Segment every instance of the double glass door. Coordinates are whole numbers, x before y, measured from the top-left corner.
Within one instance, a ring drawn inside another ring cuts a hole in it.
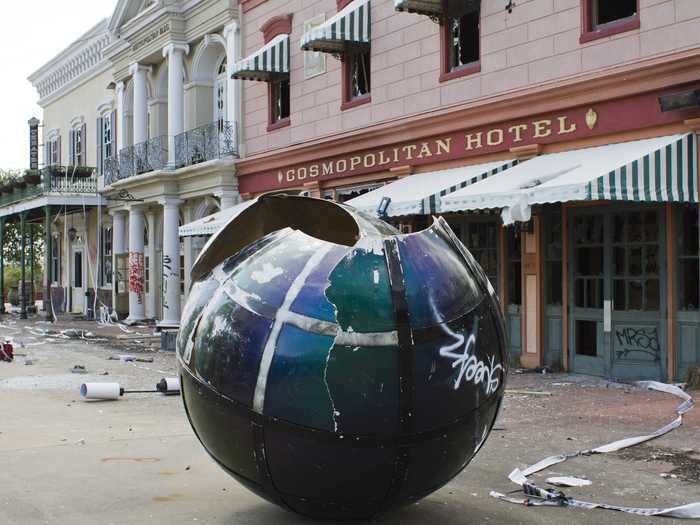
[[[571,261],[569,305],[571,305],[570,338],[571,362],[575,371],[619,379],[646,377],[659,379],[665,376],[666,362],[666,333],[664,320],[666,315],[665,260],[664,216],[660,207],[635,206],[631,208],[604,209],[594,208],[572,212],[570,233]]]

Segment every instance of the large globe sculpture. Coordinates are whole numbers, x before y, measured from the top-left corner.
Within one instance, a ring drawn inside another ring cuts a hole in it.
[[[306,197],[272,196],[261,198],[237,214],[204,248],[193,269],[193,285],[183,316],[177,345],[185,410],[200,442],[218,464],[247,488],[272,502],[313,518],[364,519],[391,508],[414,502],[435,491],[461,472],[483,445],[493,425],[502,400],[507,365],[503,321],[497,299],[482,270],[442,218],[422,232],[402,236],[389,225],[346,206]]]

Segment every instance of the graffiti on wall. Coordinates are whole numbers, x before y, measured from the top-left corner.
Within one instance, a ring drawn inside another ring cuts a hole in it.
[[[172,274],[172,261],[170,255],[164,255],[162,261],[163,270],[162,289],[162,308],[165,310],[169,310],[169,304],[167,298],[169,283],[169,278]]]
[[[615,327],[613,343],[616,359],[631,359],[649,361],[659,361],[661,357],[660,352],[661,349],[658,331],[656,327],[633,325],[620,325]]]
[[[129,252],[129,291],[136,294],[139,304],[143,304],[143,298],[145,290],[145,273],[144,254],[141,252]]]

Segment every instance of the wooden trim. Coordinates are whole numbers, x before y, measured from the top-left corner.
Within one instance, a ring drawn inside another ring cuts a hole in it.
[[[365,104],[371,103],[372,97],[371,99],[371,94],[368,94],[343,102],[340,107],[341,111],[345,111]]]
[[[676,85],[697,81],[697,72],[700,68],[700,55],[695,51],[684,52],[619,67],[609,71],[587,75],[492,97],[480,98],[466,104],[447,106],[439,110],[414,115],[298,144],[284,148],[271,149],[252,155],[238,163],[237,170],[240,176],[302,163],[323,157],[336,156],[363,149],[369,149],[424,137],[433,136],[462,130],[466,121],[474,128],[491,123],[509,121],[537,114],[544,114],[561,110],[639,94]]]
[[[291,120],[289,117],[278,121],[274,123],[269,123],[267,127],[267,131],[269,132],[273,131],[287,127],[291,125]]]
[[[269,43],[274,38],[282,34],[292,34],[292,26],[293,14],[289,14],[276,16],[268,20],[261,26],[260,30],[263,34],[265,44]]]
[[[452,69],[450,63],[449,38],[449,34],[444,19],[440,19],[440,59],[441,69],[439,78],[439,82],[446,82],[458,78],[481,72],[481,63],[480,59],[476,61],[458,68]],[[481,10],[479,10],[479,23],[477,29],[479,33],[479,58],[481,55],[481,41],[480,34],[481,23],[480,19],[481,15]]]
[[[562,367],[565,372],[569,371],[569,246],[568,223],[568,207],[566,203],[562,205],[562,215],[561,219],[562,229],[562,355]]]
[[[640,1],[637,0],[636,15],[608,24],[604,27],[597,29],[593,29],[593,16],[592,14],[593,6],[592,2],[597,0],[585,0],[581,2],[582,16],[582,32],[579,41],[582,44],[625,32],[640,29]],[[602,0],[606,2],[611,0]]]
[[[674,230],[674,209],[673,204],[669,202],[665,205],[666,215],[666,258],[667,264],[666,273],[667,303],[667,379],[669,383],[674,382],[676,374],[676,365],[677,361],[676,354],[676,290],[675,286],[676,276],[675,266],[676,260],[676,242]]]
[[[499,222],[499,255],[499,285],[498,283],[502,314],[505,318],[506,314],[506,306],[508,298],[506,283],[506,274],[507,266],[506,251],[505,228],[502,223]],[[508,330],[506,325],[506,334]]]
[[[530,159],[535,157],[541,154],[543,148],[541,144],[530,144],[532,145],[521,146],[510,148],[509,152],[514,155],[516,159],[521,161]]]
[[[269,0],[241,0],[240,3],[243,13],[246,13],[254,8],[267,2]]]

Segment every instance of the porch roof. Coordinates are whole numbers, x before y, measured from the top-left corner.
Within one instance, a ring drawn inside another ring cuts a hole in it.
[[[443,198],[438,212],[444,212],[496,208],[502,208],[504,223],[529,220],[531,205],[559,202],[603,200],[610,201],[661,202],[698,202],[697,173],[697,137],[693,134],[683,134],[593,147],[539,156],[493,177],[455,192]]]
[[[207,235],[211,235],[215,233],[231,219],[255,203],[257,199],[253,199],[238,204],[184,225],[179,228],[179,235],[182,237]]]
[[[376,213],[380,204],[384,198],[390,199],[386,212],[386,216],[394,216],[432,214],[439,212],[441,200],[448,194],[476,183],[503,171],[515,165],[518,161],[504,160],[408,176],[348,201],[347,204],[361,210],[372,214]]]

